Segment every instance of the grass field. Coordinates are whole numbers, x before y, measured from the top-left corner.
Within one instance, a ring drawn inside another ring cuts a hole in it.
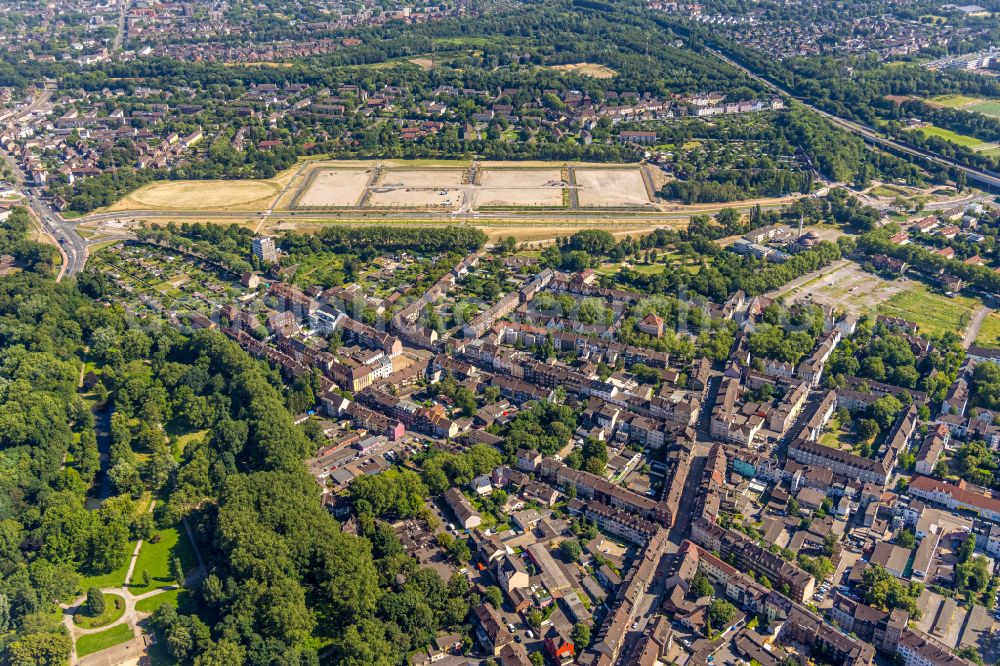
[[[982,347],[1000,349],[1000,313],[996,312],[991,312],[983,322],[976,339],[975,344]]]
[[[905,319],[917,323],[921,333],[927,335],[940,335],[950,331],[960,333],[968,326],[970,316],[976,305],[976,300],[959,296],[952,298],[931,292],[926,286],[918,284],[905,291],[896,294],[878,308],[878,313]]]
[[[170,605],[176,608],[185,608],[191,606],[193,602],[190,591],[180,588],[168,590],[156,595],[151,596],[141,600],[136,603],[136,609],[138,612],[151,613],[164,604]]]
[[[160,530],[154,533],[160,537],[158,542],[145,541],[140,551],[129,588],[132,593],[138,595],[154,589],[170,586],[176,583],[170,572],[170,563],[174,557],[179,557],[185,572],[189,571],[197,565],[195,554],[182,525]],[[150,586],[143,585],[142,574],[144,570],[150,573]]]
[[[927,126],[919,129],[924,135],[941,138],[961,146],[976,150],[986,144],[977,138],[958,134],[952,131],[934,126]]]
[[[128,641],[133,638],[133,633],[131,628],[126,624],[122,624],[102,632],[84,635],[77,639],[76,644],[76,649],[77,657],[82,657],[111,647]]]
[[[82,576],[80,580],[81,592],[84,592],[91,587],[103,588],[116,587],[123,587],[125,583],[125,579],[130,559],[130,557],[125,559],[124,563],[117,569],[109,573],[91,576]],[[130,556],[134,549],[134,543],[130,543],[128,551]]]
[[[1000,100],[993,100],[985,98],[961,95],[945,95],[932,98],[928,101],[933,105],[941,106],[974,112],[993,117],[1000,118]]]
[[[124,598],[120,595],[104,593],[105,607],[105,612],[96,617],[92,617],[84,610],[76,614],[73,619],[74,623],[81,628],[90,629],[105,626],[112,623],[122,617],[126,609],[126,604]]]

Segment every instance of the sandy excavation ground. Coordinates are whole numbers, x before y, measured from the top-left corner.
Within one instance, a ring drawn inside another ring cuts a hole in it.
[[[307,188],[297,200],[296,205],[302,207],[352,207],[357,205],[363,194],[373,171],[372,169],[321,169],[316,172]]]
[[[463,181],[465,170],[444,168],[436,169],[399,169],[391,168],[384,171],[379,180],[377,187],[381,188],[388,187],[415,188],[439,188],[444,189],[461,185]]]
[[[149,184],[130,194],[109,207],[109,211],[147,210],[164,211],[187,210],[212,210],[247,211],[266,210],[280,190],[280,186],[273,181],[261,180],[248,180],[208,181],[166,181]]]
[[[584,76],[601,79],[610,79],[618,74],[613,68],[598,64],[584,62],[584,63],[557,65],[551,67],[552,70],[568,73],[572,73]]]
[[[561,169],[535,169],[511,170],[482,170],[480,177],[480,185],[475,194],[474,206],[554,207],[562,206],[564,202],[564,183]]]
[[[457,209],[462,205],[463,193],[460,189],[438,189],[436,185],[433,189],[421,189],[393,188],[385,190],[372,189],[368,201],[369,206],[375,208],[414,208],[443,207]]]
[[[575,179],[578,189],[578,199],[581,207],[608,207],[641,206],[651,203],[640,169],[575,169]]]

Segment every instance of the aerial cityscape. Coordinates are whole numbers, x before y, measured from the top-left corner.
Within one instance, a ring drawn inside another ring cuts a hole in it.
[[[1000,658],[1000,0],[971,5],[916,0],[0,0],[0,666],[872,666],[984,666]]]

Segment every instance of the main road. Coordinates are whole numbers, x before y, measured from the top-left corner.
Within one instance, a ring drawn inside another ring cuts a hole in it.
[[[935,153],[914,147],[884,136],[871,127],[845,119],[825,111],[811,104],[804,99],[756,73],[715,49],[707,48],[711,53],[728,64],[742,71],[768,88],[795,100],[807,108],[829,120],[833,124],[859,136],[866,142],[934,162],[942,166],[959,170],[965,173],[968,179],[1000,191],[1000,174],[971,168]]]
[[[0,153],[9,166],[15,182],[25,193],[26,202],[35,215],[41,225],[43,232],[57,243],[63,259],[63,264],[57,279],[78,274],[84,267],[87,256],[87,244],[77,231],[75,224],[64,219],[38,196],[37,192],[28,186],[29,179],[14,156],[4,152]],[[32,111],[42,108],[48,101],[52,91],[46,90],[33,100],[28,109]]]

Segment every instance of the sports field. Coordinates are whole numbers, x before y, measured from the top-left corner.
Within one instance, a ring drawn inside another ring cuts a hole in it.
[[[932,98],[928,101],[933,105],[935,105],[975,112],[992,117],[1000,118],[1000,100],[993,100],[985,98],[960,95],[945,95]]]

